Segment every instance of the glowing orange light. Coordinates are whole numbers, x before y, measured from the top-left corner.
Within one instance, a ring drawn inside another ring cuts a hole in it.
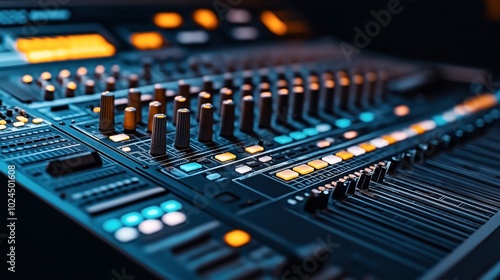
[[[267,28],[273,33],[280,36],[284,35],[288,32],[288,28],[286,24],[277,16],[272,12],[270,11],[264,11],[261,15],[260,19]]]
[[[49,72],[42,72],[40,76],[40,80],[41,79],[45,81],[48,81],[52,79],[52,74]]]
[[[139,33],[135,33],[131,35],[130,40],[131,44],[136,48],[142,50],[146,50],[157,49],[161,48],[164,44],[164,40],[162,36],[157,32],[141,32]]]
[[[410,112],[410,108],[408,106],[404,105],[399,105],[394,108],[394,114],[397,116],[402,117],[408,115]]]
[[[234,247],[241,247],[247,244],[251,241],[251,239],[250,235],[246,232],[242,230],[237,229],[229,232],[224,235],[224,240],[229,246]]]
[[[197,9],[193,14],[193,18],[195,22],[206,29],[211,30],[216,29],[218,25],[218,20],[214,12],[208,9]]]
[[[343,134],[344,138],[348,139],[352,139],[358,136],[358,133],[355,131],[348,131]]]
[[[164,13],[159,13],[155,15],[153,20],[156,25],[161,28],[167,28],[171,29],[172,28],[176,28],[180,27],[183,21],[182,17],[177,13],[171,12],[162,12]]]
[[[33,81],[33,77],[30,75],[24,75],[22,78],[22,82],[26,84],[31,84]]]

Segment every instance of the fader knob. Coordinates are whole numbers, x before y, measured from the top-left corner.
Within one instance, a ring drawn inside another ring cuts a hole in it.
[[[115,91],[115,89],[116,81],[114,77],[108,77],[106,80],[105,90],[108,91]]]
[[[318,115],[319,102],[320,94],[320,88],[318,83],[314,82],[309,85],[309,101],[308,114],[312,116],[314,116]]]
[[[272,96],[270,92],[264,92],[260,94],[259,119],[259,127],[264,128],[268,128],[271,126],[272,104]]]
[[[334,112],[334,106],[335,86],[335,82],[332,80],[326,80],[324,83],[324,101],[323,108],[325,112],[330,113],[330,114]]]
[[[212,141],[213,129],[213,110],[214,110],[213,106],[209,103],[206,103],[201,105],[200,110],[199,128],[198,135],[198,140],[202,142],[208,142]]]
[[[128,95],[128,106],[136,108],[136,119],[137,123],[141,123],[142,121],[142,115],[141,96],[141,92],[135,89],[130,89]]]
[[[114,120],[115,116],[114,105],[115,96],[111,93],[109,92],[105,92],[101,94],[100,104],[99,125],[99,130],[104,131],[110,131],[114,130],[115,124]]]
[[[254,101],[252,96],[244,96],[242,100],[241,116],[240,123],[240,130],[244,132],[249,132],[253,131],[254,121]]]
[[[186,83],[182,80],[181,79],[178,83],[179,89],[178,95],[183,97],[186,98],[187,106],[186,108],[190,108],[190,85]]]
[[[227,100],[232,100],[233,98],[233,93],[231,89],[226,88],[222,88],[220,91],[220,99],[219,110],[219,114],[223,113],[222,112],[222,106],[224,101]]]
[[[126,107],[124,113],[124,118],[123,127],[126,132],[134,132],[136,129],[137,124],[136,117],[136,108],[132,107]]]
[[[49,84],[50,85],[46,85],[44,89],[44,100],[49,101],[51,101],[55,99],[55,88],[54,86]]]
[[[128,78],[129,84],[129,88],[135,88],[139,86],[139,76],[136,74],[131,74]]]
[[[303,114],[304,98],[304,88],[301,86],[295,86],[293,89],[293,97],[292,118],[295,119],[301,119]]]
[[[153,155],[161,155],[166,154],[166,141],[167,143],[166,132],[167,118],[165,114],[157,114],[153,116],[153,125],[151,134],[150,153]]]
[[[198,102],[197,107],[198,105],[197,116],[198,121],[200,118],[201,108],[203,104],[209,103],[211,104],[212,97],[211,94],[205,91],[203,91],[199,93],[198,98]]]
[[[223,101],[221,109],[220,134],[223,137],[232,137],[234,133],[235,108],[235,106],[234,102],[230,99]]]
[[[66,84],[65,95],[66,98],[70,98],[75,96],[75,92],[77,88],[77,84],[75,82],[71,81]]]
[[[94,80],[93,80],[90,79],[85,81],[85,94],[94,94],[95,92],[95,84]]]
[[[177,110],[177,114],[176,118],[178,123],[177,123],[175,135],[175,139],[174,146],[177,148],[188,148],[190,145],[190,113],[189,109],[185,108],[181,108]]]
[[[288,122],[289,99],[289,97],[288,91],[286,88],[278,89],[277,108],[276,122],[280,124],[287,124]]]

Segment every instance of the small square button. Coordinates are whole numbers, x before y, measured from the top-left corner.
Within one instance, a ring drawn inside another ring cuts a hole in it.
[[[202,168],[202,165],[198,163],[194,162],[189,163],[185,164],[184,164],[180,166],[180,170],[181,169],[186,172],[188,172],[196,170]]]
[[[252,171],[252,168],[246,165],[245,165],[238,167],[234,170],[238,173],[242,174]]]
[[[259,161],[264,163],[267,162],[271,161],[273,159],[269,156],[262,156],[264,157],[260,157],[259,160]]]
[[[352,146],[347,149],[347,151],[355,156],[358,156],[366,153],[366,151],[365,150],[358,146]]]
[[[116,135],[113,135],[108,138],[114,142],[119,142],[123,141],[128,140],[131,138],[126,134],[120,134]]]
[[[396,143],[397,141],[394,137],[387,135],[380,137],[385,140],[389,143],[389,145]]]
[[[324,157],[320,160],[322,160],[330,164],[335,164],[342,161],[342,158],[338,157],[334,155],[329,155]]]
[[[229,152],[224,152],[226,153],[219,154],[215,156],[215,160],[216,159],[221,162],[224,162],[232,160],[236,158],[236,155],[233,154]]]
[[[293,171],[300,173],[302,175],[304,175],[312,172],[315,170],[311,166],[304,164],[297,166],[293,168]]]
[[[343,159],[341,160],[347,160],[353,157],[354,155],[346,151],[341,151],[335,154],[335,155],[341,158]]]
[[[276,172],[276,176],[286,181],[288,181],[292,179],[296,178],[300,175],[296,172],[288,169],[277,173]]]
[[[316,169],[320,169],[324,168],[328,166],[328,163],[324,161],[317,159],[312,161],[311,161],[307,163],[310,166]]]
[[[264,148],[262,146],[258,145],[255,145],[251,146],[247,147],[246,146],[245,151],[251,154],[253,154],[264,151]]]
[[[331,144],[330,142],[325,140],[320,140],[322,141],[318,141],[316,144],[317,147],[320,148],[325,148],[330,146]]]
[[[375,146],[369,143],[363,143],[359,144],[359,147],[363,149],[367,152],[371,152],[375,150],[376,148]]]

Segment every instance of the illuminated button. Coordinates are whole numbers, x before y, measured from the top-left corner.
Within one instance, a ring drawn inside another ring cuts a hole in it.
[[[248,166],[244,165],[245,166],[241,166],[235,169],[235,171],[241,174],[242,174],[252,171],[252,168]]]
[[[325,140],[320,140],[322,141],[318,141],[316,144],[317,147],[320,148],[324,148],[330,146],[331,144],[330,142]]]
[[[287,26],[277,15],[270,11],[263,11],[260,18],[262,22],[268,29],[270,31],[276,35],[280,36],[284,35],[288,32],[288,28]]]
[[[366,153],[366,151],[360,147],[358,146],[353,146],[348,148],[347,147],[347,152],[348,152],[354,155],[354,156],[358,156]]]
[[[32,123],[37,124],[43,123],[44,119],[43,121],[43,118],[34,118],[33,120],[32,118]]]
[[[159,231],[163,228],[163,224],[158,220],[152,219],[154,220],[146,220],[139,224],[138,228],[140,232],[147,235],[152,234]]]
[[[285,135],[280,136],[274,137],[274,141],[280,144],[286,144],[291,142],[294,140],[290,137]]]
[[[8,123],[4,120],[0,119],[0,125],[5,125]]]
[[[330,155],[323,157],[320,159],[330,164],[335,164],[342,161],[342,158],[339,157],[334,155]]]
[[[122,226],[121,222],[117,219],[112,219],[105,222],[104,222],[102,226],[104,231],[111,233],[116,231],[122,227]]]
[[[382,139],[386,140],[389,144],[390,145],[396,143],[397,141],[396,139],[389,135],[385,135],[381,137]]]
[[[163,28],[175,28],[180,27],[183,21],[182,17],[177,13],[171,12],[167,12],[163,13],[159,13],[154,16],[154,22],[158,27]]]
[[[251,239],[250,235],[246,232],[242,230],[237,229],[229,232],[224,235],[224,239],[225,243],[232,247],[238,248],[243,246],[247,244],[251,241]]]
[[[307,135],[308,136],[314,136],[318,134],[318,132],[316,128],[307,128],[303,130],[303,133]]]
[[[332,127],[330,126],[332,125],[326,124],[320,124],[316,125],[316,130],[320,133],[328,131],[330,131]]]
[[[127,214],[126,214],[121,217],[121,222],[126,226],[135,226],[139,224],[143,219],[143,218],[140,213],[136,212],[132,212]]]
[[[389,142],[388,141],[381,138],[376,138],[372,140],[371,139],[370,144],[371,144],[378,148],[382,148],[388,146],[389,144]]]
[[[227,161],[234,160],[236,157],[237,156],[229,152],[224,152],[226,153],[219,154],[215,156],[215,160],[216,159],[221,162],[225,162]]]
[[[438,126],[442,126],[447,124],[447,122],[441,115],[437,115],[432,118],[436,124]]]
[[[251,154],[253,154],[264,151],[264,148],[262,146],[258,145],[255,145],[251,146],[247,147],[246,146],[245,151]]]
[[[184,213],[180,212],[172,212],[164,215],[163,214],[162,220],[166,225],[171,226],[175,226],[181,224],[186,221],[186,216]]]
[[[117,240],[124,243],[129,242],[137,238],[138,238],[139,234],[137,230],[134,228],[129,227],[125,227],[116,231],[114,235]]]
[[[33,81],[33,77],[30,75],[24,75],[22,78],[22,82],[26,84],[31,84]]]
[[[375,119],[375,115],[373,113],[369,112],[363,112],[359,114],[359,119],[363,122],[371,122]]]
[[[314,168],[305,164],[303,164],[298,166],[297,166],[293,168],[293,171],[300,173],[301,175],[305,175],[310,173],[314,171]]]
[[[410,108],[408,106],[404,105],[401,105],[394,107],[394,114],[397,116],[402,117],[408,115],[410,112]]]
[[[25,125],[25,123],[23,122],[14,122],[13,125],[15,127],[20,127]]]
[[[340,118],[342,119],[339,119],[335,121],[335,125],[340,128],[346,128],[350,126],[351,125],[351,121],[350,120],[345,118]]]
[[[339,151],[341,152],[337,152],[335,155],[341,158],[343,159],[341,160],[347,160],[353,157],[354,155],[346,151]]]
[[[124,147],[120,149],[124,152],[130,152],[131,150],[131,148],[129,147]]]
[[[203,168],[202,167],[202,165],[198,163],[194,162],[192,162],[190,163],[184,164],[180,166],[180,170],[181,168],[183,171],[190,172],[195,170]]]
[[[304,133],[299,131],[294,131],[296,132],[292,132],[288,135],[292,138],[296,140],[300,140],[305,138],[308,136]]]
[[[418,125],[413,125],[409,128],[414,131],[418,134],[422,134],[426,131],[425,128],[420,125],[416,124]]]
[[[288,169],[287,170],[281,171],[277,173],[276,172],[276,176],[286,181],[288,181],[292,179],[296,178],[300,175],[296,172]]]
[[[320,169],[324,168],[328,166],[328,163],[322,160],[317,159],[306,163],[310,166],[316,169]]]
[[[359,144],[359,147],[363,149],[367,152],[371,152],[375,150],[376,148],[375,146],[369,143],[363,143]]]
[[[6,125],[0,124],[0,130],[3,130],[7,128]]]
[[[218,20],[214,12],[209,9],[197,9],[193,14],[193,18],[195,22],[206,29],[211,30],[217,28],[218,24]]]
[[[221,176],[221,174],[217,173],[211,173],[213,174],[209,174],[206,176],[206,180],[207,179],[212,181],[220,178]]]
[[[267,162],[271,161],[273,159],[269,156],[263,156],[265,157],[261,157],[258,159],[259,161],[264,163]]]
[[[95,107],[91,110],[95,113],[100,113],[101,109],[100,107]]]
[[[179,202],[175,200],[170,200],[163,202],[160,206],[164,211],[168,213],[170,212],[174,212],[179,210],[182,209],[182,204]]]
[[[116,135],[113,135],[108,138],[114,142],[119,142],[123,141],[128,140],[131,138],[126,134],[120,134]]]
[[[348,139],[352,139],[358,136],[358,133],[355,131],[348,131],[344,133],[343,136],[344,138]]]
[[[405,132],[401,131],[397,131],[392,133],[391,134],[390,136],[394,138],[397,141],[401,141],[406,139],[407,138],[407,134]]]
[[[51,73],[46,71],[47,72],[42,72],[40,76],[40,79],[46,81],[50,81],[52,79],[52,75]]]
[[[17,116],[16,119],[17,120],[21,122],[26,123],[29,121],[28,118],[21,116]]]
[[[161,48],[164,44],[165,43],[164,39],[160,33],[156,32],[138,32],[131,35],[130,40],[131,44],[137,49],[142,50],[148,50],[157,49]]]
[[[154,219],[158,218],[163,215],[163,212],[161,208],[155,205],[144,208],[141,212],[141,214],[147,219]]]

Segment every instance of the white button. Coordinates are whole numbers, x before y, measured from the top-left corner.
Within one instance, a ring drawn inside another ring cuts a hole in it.
[[[114,235],[117,240],[124,243],[131,241],[137,238],[138,238],[139,234],[137,230],[134,228],[129,227],[125,227],[116,231]]]
[[[371,144],[378,148],[380,148],[385,147],[389,145],[388,141],[381,138],[376,138],[372,140],[371,139],[370,144]]]
[[[294,198],[298,201],[303,201],[304,199],[305,198],[301,196],[297,196]]]
[[[347,151],[355,156],[358,156],[366,153],[366,151],[360,147],[358,146],[353,146],[348,148],[347,147]]]
[[[292,205],[296,205],[297,203],[297,201],[293,199],[288,199],[287,202]]]
[[[262,156],[264,157],[260,157],[259,160],[260,162],[264,162],[264,163],[272,160],[273,159],[269,156]]]
[[[318,124],[320,125],[316,125],[316,130],[321,133],[322,132],[330,131],[331,129],[331,125],[327,124]]]
[[[405,132],[401,131],[395,131],[397,132],[393,132],[390,136],[397,140],[397,141],[401,141],[406,139],[407,138],[407,134]]]
[[[235,171],[241,174],[242,174],[252,171],[252,168],[248,166],[244,165],[242,166],[241,166],[235,169]]]
[[[160,221],[155,219],[150,219],[152,220],[147,220],[140,223],[138,227],[139,231],[143,233],[144,234],[151,234],[157,232],[161,230],[163,226],[161,222]]]
[[[342,159],[341,158],[334,155],[329,155],[324,157],[323,156],[322,160],[330,164],[334,164],[342,161]]]
[[[163,214],[162,220],[164,223],[170,226],[175,226],[182,223],[186,221],[186,216],[184,213],[180,212],[171,212],[164,215]]]

